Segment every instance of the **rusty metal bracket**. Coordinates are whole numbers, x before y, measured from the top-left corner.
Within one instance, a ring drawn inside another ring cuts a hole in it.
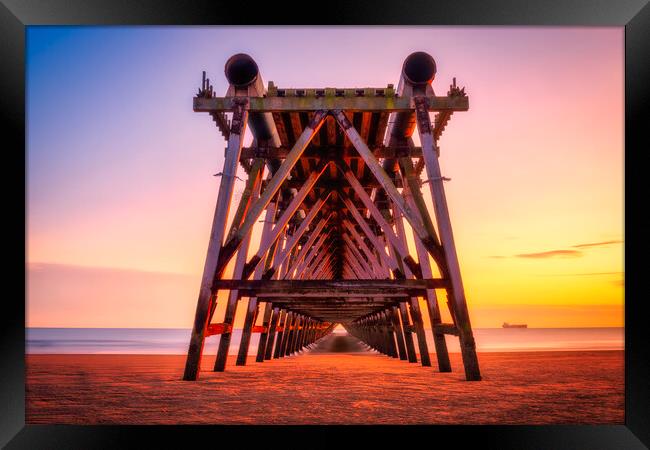
[[[428,101],[426,97],[418,96],[413,97],[415,107],[418,127],[422,133],[432,133],[432,127],[430,118],[428,110]]]
[[[456,84],[456,77],[453,77],[453,84],[451,84],[447,95],[451,97],[466,97],[467,95],[465,92],[465,88],[464,86],[461,90]]]
[[[309,127],[312,129],[316,129],[318,127],[322,120],[329,112],[328,110],[317,110],[312,117],[309,123]]]
[[[421,184],[425,184],[431,181],[436,181],[440,180],[445,181],[451,181],[451,178],[450,178],[442,176],[440,177],[436,177],[427,179],[421,182]]]
[[[248,104],[248,99],[244,97],[234,97],[233,100],[233,116],[231,121],[230,132],[236,134],[240,134],[244,124],[243,121],[244,112]]]
[[[352,128],[354,126],[353,125],[343,111],[343,110],[338,109],[336,110],[332,110],[331,112],[334,117],[338,119],[339,123],[344,130],[348,130]]]
[[[241,181],[245,181],[243,179],[234,174],[224,174],[223,172],[219,172],[215,174],[212,175],[216,177],[222,176],[229,177],[233,178],[231,177],[233,177]]]

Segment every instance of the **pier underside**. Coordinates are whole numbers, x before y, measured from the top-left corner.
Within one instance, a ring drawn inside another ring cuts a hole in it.
[[[308,89],[279,89],[272,83],[264,87],[255,62],[246,55],[234,55],[226,65],[226,75],[231,83],[225,97],[215,97],[206,75],[194,101],[194,111],[209,113],[227,143],[218,196],[184,377],[187,381],[198,379],[205,337],[221,335],[214,371],[225,370],[236,309],[240,298],[249,298],[236,365],[245,365],[252,333],[260,333],[256,362],[288,356],[328,335],[338,324],[374,349],[395,358],[432,365],[425,333],[432,333],[438,370],[451,371],[444,335],[459,337],[466,380],[481,379],[443,185],[437,143],[454,112],[468,110],[468,96],[453,84],[446,96],[435,96],[431,84],[436,69],[432,57],[417,52],[407,58],[398,88]],[[238,165],[248,174],[231,223],[226,228]],[[215,317],[217,291],[229,291],[223,319]],[[438,296],[442,294],[452,322],[442,323]],[[243,134],[249,126],[255,139],[250,147],[243,147]],[[225,267],[234,259],[233,277],[224,280]],[[430,215],[423,196],[430,196],[435,209]],[[258,221],[263,221],[261,234],[251,232]],[[414,145],[412,134],[418,131],[420,146]],[[428,315],[432,330],[425,329],[424,315]]]

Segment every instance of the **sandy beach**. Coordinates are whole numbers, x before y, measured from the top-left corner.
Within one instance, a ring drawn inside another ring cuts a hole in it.
[[[483,378],[481,382],[465,382],[459,353],[451,353],[453,373],[439,373],[435,367],[424,367],[384,356],[339,336],[330,335],[313,350],[289,357],[256,364],[252,356],[245,367],[237,367],[231,356],[225,373],[210,372],[215,356],[205,356],[200,381],[181,382],[185,357],[181,355],[28,355],[26,359],[26,423],[33,424],[561,424],[624,424],[624,351],[570,351],[479,353]]]

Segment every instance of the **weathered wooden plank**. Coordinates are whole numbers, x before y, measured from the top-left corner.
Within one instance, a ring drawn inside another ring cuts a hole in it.
[[[440,323],[435,325],[435,332],[437,333],[444,334],[448,334],[457,336],[459,335],[459,331],[457,327],[453,324],[450,324]]]
[[[341,109],[348,111],[378,111],[389,112],[412,111],[415,106],[413,97],[404,97],[247,97],[250,103],[249,110],[253,112],[291,112]],[[195,112],[232,111],[238,98],[234,97],[215,97],[211,98],[193,97],[193,108]],[[429,111],[467,111],[469,107],[468,97],[427,96]]]
[[[218,335],[226,333],[230,333],[232,329],[232,324],[226,323],[214,323],[207,326],[205,335],[207,336]]]
[[[300,120],[299,113],[295,112],[297,113],[289,113],[289,117],[294,137],[295,136],[299,136],[302,132],[303,128]],[[313,139],[315,140],[317,138],[316,134]]]

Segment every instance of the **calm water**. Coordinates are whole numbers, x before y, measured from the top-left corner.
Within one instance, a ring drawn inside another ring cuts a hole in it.
[[[127,354],[185,354],[187,350],[191,329],[155,329],[79,328],[27,328],[26,333],[26,353],[34,353]],[[480,328],[474,330],[478,351],[537,351],[560,350],[611,350],[624,348],[624,328],[532,328],[524,329]],[[207,337],[204,354],[215,354],[218,347],[219,336]],[[241,330],[234,330],[229,353],[237,354],[241,337]],[[453,352],[459,351],[458,339],[453,336],[446,336],[449,350]],[[248,354],[256,354],[259,338],[259,334],[253,334]],[[433,351],[432,337],[428,331],[429,349]]]

